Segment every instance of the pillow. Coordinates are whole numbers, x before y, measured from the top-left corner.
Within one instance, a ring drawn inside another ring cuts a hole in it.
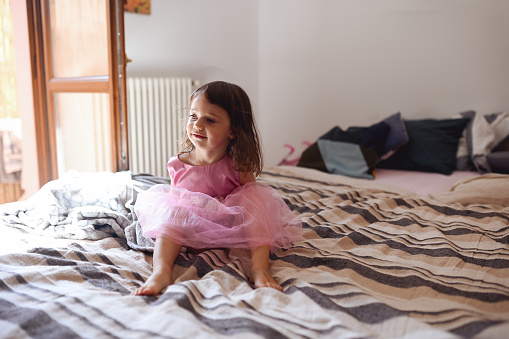
[[[502,151],[498,152],[493,152],[487,155],[486,158],[492,172],[507,174],[509,174],[509,151]]]
[[[498,152],[509,151],[509,134],[508,135],[508,136],[497,145],[492,151],[493,152]],[[509,131],[507,132],[509,133]]]
[[[370,135],[373,135],[372,131],[368,131],[366,129],[372,129],[372,127],[380,124],[388,126],[388,133],[386,137],[385,143],[383,145],[379,145],[383,147],[383,151],[377,153],[381,159],[386,159],[389,157],[403,145],[408,142],[409,139],[404,122],[401,118],[401,114],[402,113],[398,112],[381,121],[381,122],[370,127],[349,127],[346,132],[362,131],[366,131]]]
[[[326,165],[319,148],[317,142],[315,142],[306,149],[303,152],[297,164],[298,167],[302,167],[313,168],[324,172],[328,172]]]
[[[457,157],[457,168],[463,170],[475,170],[481,173],[493,172],[493,170],[487,157],[491,152],[506,151],[509,135],[509,113],[505,112],[484,115],[471,111],[461,113],[462,117],[471,119],[460,142]],[[499,158],[498,156],[492,158]]]
[[[297,166],[302,167],[314,168],[326,172],[361,178],[367,178],[374,179],[373,172],[376,165],[382,158],[389,156],[403,144],[408,141],[408,136],[400,113],[397,113],[376,124],[366,127],[350,127],[346,132],[337,126],[333,128],[323,135],[303,152]]]
[[[380,162],[377,166],[381,168],[392,169],[409,170],[447,174],[451,174],[456,168],[456,156],[458,149],[459,140],[469,119],[446,119],[442,120],[430,119],[422,120],[408,120],[404,121],[409,138],[409,142],[404,145],[393,155],[389,158]]]
[[[374,179],[373,171],[379,159],[374,149],[348,140],[344,141],[337,135],[342,137],[349,136],[357,140],[358,134],[349,134],[338,127],[335,127],[320,138],[303,152],[297,166],[302,167],[312,168],[329,173],[340,174],[353,177]]]
[[[468,145],[471,141],[472,125],[475,118],[476,112],[474,111],[468,111],[466,112],[460,113],[460,117],[470,119],[466,127],[463,132],[462,136],[459,141],[458,149],[456,157],[456,169],[460,170],[467,171],[475,170],[473,163],[471,159],[471,148],[469,151],[469,145]],[[469,140],[469,142],[466,141]]]
[[[319,139],[317,142],[318,147],[323,158],[326,168],[329,173],[340,174],[353,177],[374,179],[374,177],[372,173],[378,160],[378,157],[375,150],[369,147],[352,143],[339,141],[339,142],[323,139]]]
[[[407,132],[406,127],[401,117],[401,113],[397,113],[390,116],[382,122],[385,123],[390,127],[387,137],[384,149],[384,153],[381,159],[387,159],[398,150],[401,146],[405,144],[409,141],[409,137]]]

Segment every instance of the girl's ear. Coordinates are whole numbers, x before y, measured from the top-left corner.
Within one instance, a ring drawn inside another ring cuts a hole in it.
[[[232,131],[230,131],[229,137],[230,139],[234,139],[235,136],[234,135]]]

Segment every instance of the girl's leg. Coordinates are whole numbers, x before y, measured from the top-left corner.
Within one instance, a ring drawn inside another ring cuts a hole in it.
[[[141,287],[137,288],[133,294],[138,295],[157,295],[164,289],[171,284],[171,274],[174,263],[181,250],[182,245],[175,243],[171,240],[163,237],[159,237],[156,239],[153,257],[153,273],[145,283]]]
[[[282,287],[276,282],[270,273],[269,258],[270,250],[270,246],[260,246],[251,250],[251,268],[252,278],[254,282],[255,288],[264,287],[270,287],[282,291]]]

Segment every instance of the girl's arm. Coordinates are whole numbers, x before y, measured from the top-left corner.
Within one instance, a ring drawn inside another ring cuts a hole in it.
[[[243,185],[249,182],[254,182],[256,181],[253,173],[251,172],[242,172],[241,170],[240,175],[240,184]]]

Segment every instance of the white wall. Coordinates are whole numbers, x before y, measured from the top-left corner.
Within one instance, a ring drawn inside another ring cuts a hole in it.
[[[395,112],[401,111],[404,118],[450,117],[464,110],[473,109],[483,112],[509,110],[509,1],[503,0],[259,0],[255,1],[213,0],[152,0],[152,14],[148,16],[129,14],[125,15],[127,55],[135,61],[128,67],[128,75],[189,75],[201,81],[222,80],[235,82],[244,87],[253,100],[263,140],[267,167],[276,164],[287,152],[283,145],[288,143],[298,146],[303,140],[313,141],[331,127],[372,124]]]
[[[243,87],[254,98],[258,98],[258,6],[257,1],[217,0],[212,1],[202,0],[151,0],[151,15],[125,13],[126,55],[134,61],[127,66],[127,76],[190,76],[203,84],[215,80],[222,80],[236,83]]]

